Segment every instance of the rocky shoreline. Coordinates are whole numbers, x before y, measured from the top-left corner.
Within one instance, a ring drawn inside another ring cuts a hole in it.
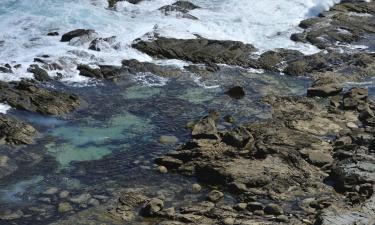
[[[190,140],[163,156],[155,159],[155,170],[161,173],[175,173],[197,179],[189,192],[200,196],[198,201],[173,207],[175,199],[170,199],[145,187],[119,191],[110,199],[104,200],[83,194],[67,199],[61,197],[57,190],[48,195],[63,199],[57,206],[57,213],[68,216],[50,224],[157,224],[161,225],[206,224],[244,225],[249,224],[310,224],[321,225],[372,224],[375,220],[375,198],[374,194],[375,176],[375,103],[367,89],[359,87],[347,88],[346,82],[363,82],[375,76],[375,54],[371,52],[375,30],[375,2],[346,0],[316,17],[302,21],[300,27],[305,30],[301,33],[292,35],[291,40],[315,45],[324,51],[311,55],[306,55],[294,50],[278,49],[257,55],[255,46],[234,41],[211,40],[200,37],[185,40],[161,37],[154,33],[151,40],[136,39],[132,47],[157,59],[177,59],[192,63],[182,69],[134,60],[124,60],[121,66],[101,65],[94,67],[82,64],[76,67],[81,76],[118,83],[129,74],[150,73],[164,77],[176,77],[192,73],[205,77],[212,77],[226,65],[261,70],[271,73],[312,78],[313,83],[306,91],[306,96],[288,96],[268,95],[263,97],[262,103],[270,108],[272,118],[261,121],[237,124],[231,115],[220,115],[220,108],[206,113],[209,115],[188,124],[191,134]],[[44,115],[62,116],[75,110],[81,105],[79,96],[47,88],[44,84],[55,81],[48,76],[48,71],[60,68],[57,63],[49,63],[36,59],[36,64],[28,69],[34,74],[36,81],[26,80],[8,83],[0,82],[0,102],[8,104],[14,108]],[[0,128],[2,144],[13,145],[31,144],[38,133],[35,128],[11,116],[0,114]],[[102,44],[116,48],[116,38],[99,38],[93,30],[79,29],[63,35],[61,41],[69,43],[90,43],[89,50],[100,51]],[[179,1],[160,9],[163,13],[178,12],[185,18],[194,19],[188,12],[198,7],[186,1]],[[6,156],[0,156],[0,178],[8,176],[17,171],[17,165]],[[247,96],[240,85],[225,93],[236,100]],[[10,222],[23,217],[15,212],[9,212],[0,216],[0,221]],[[75,206],[90,205],[89,209],[78,211],[71,215]],[[368,50],[352,46],[369,43]],[[12,66],[0,67],[1,71],[11,72]],[[115,10],[116,1],[109,1],[109,8]],[[134,5],[141,1],[128,1]]]

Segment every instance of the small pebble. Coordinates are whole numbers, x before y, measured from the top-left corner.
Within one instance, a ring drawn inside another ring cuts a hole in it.
[[[63,203],[59,203],[58,208],[58,212],[61,213],[65,213],[73,210],[73,208],[70,204],[66,202],[61,202]]]
[[[43,194],[48,195],[53,195],[57,193],[58,191],[59,190],[55,187],[52,187],[48,189],[44,192],[43,193]]]
[[[290,219],[286,216],[284,215],[280,215],[276,217],[276,221],[281,222],[288,222],[289,220]]]
[[[59,197],[62,198],[67,198],[69,196],[69,192],[65,190],[63,192],[62,190],[59,194]]]
[[[100,204],[99,200],[95,199],[96,198],[91,198],[90,200],[89,198],[88,205],[92,206],[96,206],[100,205]]]
[[[242,211],[246,209],[247,207],[247,203],[238,203],[235,207],[236,210]]]
[[[177,137],[173,136],[166,135],[162,135],[159,139],[159,143],[164,144],[174,144],[178,142],[179,141]]]
[[[202,189],[201,185],[200,185],[196,183],[197,184],[193,184],[192,187],[192,189],[193,193],[197,193],[201,191]]]
[[[216,190],[212,190],[214,191],[211,191],[208,195],[207,199],[212,202],[215,203],[221,200],[224,196],[225,195],[221,192]]]
[[[281,206],[280,206],[276,204],[271,203],[269,204],[264,208],[264,212],[269,215],[280,215],[284,214],[284,212]]]
[[[358,125],[356,125],[356,124],[352,122],[348,122],[346,125],[348,128],[353,129],[358,129]]]
[[[233,218],[229,218],[231,217],[224,219],[223,223],[226,225],[233,225],[235,223],[235,219]]]
[[[158,166],[157,169],[157,171],[163,174],[164,174],[168,173],[168,169],[164,166]]]
[[[264,215],[264,211],[262,210],[256,210],[252,213],[255,215],[262,216]]]

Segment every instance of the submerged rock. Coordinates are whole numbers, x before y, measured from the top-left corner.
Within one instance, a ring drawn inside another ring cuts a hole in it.
[[[232,98],[236,99],[240,99],[244,97],[245,96],[245,92],[243,88],[244,87],[238,86],[236,86],[231,88],[225,93],[228,95]]]
[[[66,202],[61,202],[63,203],[59,203],[58,208],[58,212],[61,213],[65,213],[73,210],[73,208],[70,204]]]
[[[164,144],[174,144],[178,142],[179,141],[177,137],[168,135],[162,135],[159,139],[159,143]]]
[[[15,171],[16,171],[18,167],[8,156],[4,155],[0,155],[0,179],[11,174]]]

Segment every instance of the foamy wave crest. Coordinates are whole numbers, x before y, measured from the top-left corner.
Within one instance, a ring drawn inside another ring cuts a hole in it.
[[[135,76],[134,75],[134,80],[142,85],[151,87],[154,86],[165,86],[168,81],[168,79],[163,77],[158,76],[151,73],[141,73]]]
[[[300,21],[314,15],[338,2],[338,0],[198,0],[190,0],[202,8],[189,12],[200,20],[194,20],[177,17],[173,15],[166,16],[158,10],[162,6],[174,3],[176,0],[146,0],[136,5],[131,4],[125,1],[120,2],[116,10],[107,10],[107,0],[35,0],[31,1],[9,0],[2,0],[0,7],[0,49],[0,64],[11,63],[12,65],[21,64],[15,75],[0,75],[1,80],[16,80],[22,77],[30,77],[26,70],[29,65],[33,63],[35,57],[48,56],[48,60],[59,63],[63,67],[63,71],[52,71],[51,76],[63,76],[62,80],[68,82],[88,82],[88,79],[79,76],[76,70],[76,65],[80,63],[91,64],[109,64],[120,65],[123,59],[136,59],[142,61],[153,61],[152,58],[130,47],[134,40],[148,34],[157,32],[161,35],[178,38],[193,38],[199,35],[207,38],[235,40],[253,44],[262,51],[277,48],[286,48],[297,49],[307,53],[317,52],[316,48],[310,45],[292,42],[289,38],[291,34],[299,31],[298,25]],[[98,36],[103,38],[115,36],[116,48],[108,47],[99,52],[88,50],[89,43],[71,45],[59,41],[62,36],[46,36],[48,32],[57,31],[61,34],[77,28],[93,29],[97,32]]]
[[[12,108],[7,104],[1,103],[0,103],[0,113],[4,114],[8,113],[6,112]]]

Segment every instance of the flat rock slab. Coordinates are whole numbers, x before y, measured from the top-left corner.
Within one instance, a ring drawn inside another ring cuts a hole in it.
[[[246,67],[250,66],[252,61],[250,58],[250,54],[256,50],[254,46],[236,41],[231,41],[211,40],[202,38],[196,39],[179,39],[161,37],[150,42],[146,41],[140,41],[131,45],[135,48],[154,57],[164,59],[177,59],[190,61],[196,63],[220,63],[230,65],[234,65]]]
[[[19,82],[11,82],[13,83],[0,82],[0,102],[5,102],[14,108],[27,111],[40,113],[46,115],[61,115],[66,114],[76,109],[79,105],[79,100],[77,96],[73,94],[64,93],[43,88],[37,86],[32,83],[25,81]]]

